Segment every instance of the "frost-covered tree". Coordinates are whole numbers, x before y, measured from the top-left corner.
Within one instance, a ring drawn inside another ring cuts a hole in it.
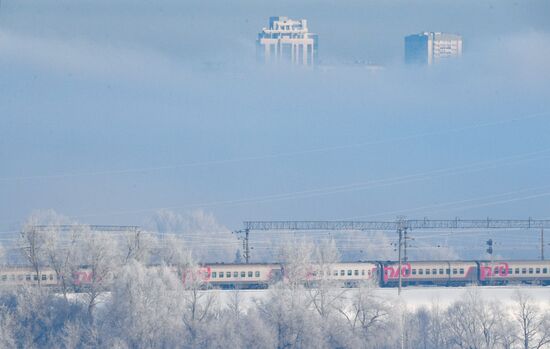
[[[79,251],[80,265],[85,266],[88,271],[87,280],[83,285],[82,290],[86,296],[88,313],[91,319],[93,319],[93,311],[95,307],[100,300],[100,296],[108,290],[114,275],[121,262],[117,248],[117,243],[115,239],[107,234],[95,232],[87,228],[81,235],[81,242]]]
[[[518,338],[522,345],[522,349],[540,349],[550,344],[550,314],[545,311],[541,311],[540,309],[529,296],[519,290],[514,297],[515,301],[514,310],[514,318],[519,328]]]
[[[449,331],[449,338],[458,348],[471,349],[487,349],[498,348],[502,342],[502,333],[499,328],[499,324],[504,320],[504,316],[503,311],[497,303],[484,300],[476,289],[472,289],[465,293],[463,299],[452,304],[448,309],[446,314],[447,320],[445,325]]]
[[[158,243],[157,239],[150,233],[142,231],[139,229],[135,229],[123,233],[120,238],[120,247],[123,264],[125,264],[132,260],[138,261],[141,263],[148,264],[152,255],[157,247]]]
[[[71,227],[69,230],[63,231],[57,226],[45,227],[43,232],[45,241],[44,246],[45,261],[49,267],[55,271],[63,296],[67,301],[67,294],[74,283],[74,274],[78,269],[79,265],[78,254],[78,246],[82,233],[85,228],[79,226]]]
[[[181,317],[182,306],[180,295],[182,291],[181,283],[173,272],[167,267],[147,267],[134,260],[130,260],[119,272],[113,286],[112,296],[106,306],[106,310],[101,313],[105,319],[103,329],[110,339],[106,345],[110,345],[115,341],[119,343],[123,342],[127,344],[129,348],[169,348],[178,346],[179,339],[176,333],[181,333],[183,328]]]
[[[15,331],[16,326],[15,319],[11,311],[4,305],[0,304],[0,348],[16,348]]]
[[[231,230],[219,223],[216,219],[213,214],[200,210],[196,210],[184,213],[179,213],[168,210],[160,210],[151,218],[150,228],[162,235],[169,234],[173,234],[183,239],[188,247],[192,249],[195,257],[202,261],[218,261],[229,262],[233,260],[236,250],[239,246],[237,239],[231,234]]]

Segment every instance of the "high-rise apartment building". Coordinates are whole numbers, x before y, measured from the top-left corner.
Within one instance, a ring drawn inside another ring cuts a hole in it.
[[[280,17],[278,16],[269,18],[269,27],[264,29],[258,34],[257,45],[257,51],[259,59],[265,62],[286,62],[299,65],[313,66],[317,59],[318,35],[308,32],[307,20],[303,19],[299,20],[293,20],[286,17]]]
[[[405,62],[408,63],[431,64],[436,63],[442,59],[461,56],[462,52],[462,38],[460,35],[435,32],[425,32],[418,34],[410,35],[405,37]]]

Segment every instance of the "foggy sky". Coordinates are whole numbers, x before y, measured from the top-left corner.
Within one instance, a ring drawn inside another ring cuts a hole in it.
[[[224,225],[238,229],[242,220],[267,219],[392,219],[402,214],[412,218],[550,217],[550,138],[550,5],[545,1],[433,1],[417,2],[353,1],[258,2],[190,1],[39,1],[2,1],[0,13],[0,231],[15,229],[32,210],[50,208],[84,222],[100,224],[144,224],[161,207],[181,212],[202,209],[213,214]],[[255,37],[273,14],[308,19],[310,30],[319,34],[319,67],[315,70],[258,66],[255,62]],[[403,36],[422,31],[439,31],[463,34],[464,58],[431,67],[408,67],[403,64]],[[351,64],[358,59],[384,67],[375,71]]]

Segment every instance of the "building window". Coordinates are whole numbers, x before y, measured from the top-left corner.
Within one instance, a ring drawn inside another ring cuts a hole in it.
[[[464,274],[464,268],[460,268],[460,274]]]
[[[233,271],[233,277],[236,278],[237,278],[239,274],[236,270],[234,273]]]
[[[36,275],[34,275],[33,279],[35,280],[33,281],[38,281],[38,276]]]
[[[26,277],[26,281],[31,281],[31,275],[27,274]]]
[[[211,275],[212,278],[216,278],[217,276],[217,272],[212,272]]]
[[[423,275],[423,269],[419,269],[418,272],[419,275]]]
[[[240,273],[241,278],[244,278],[246,276],[246,272],[242,271],[241,270],[241,275]]]
[[[430,269],[426,269],[426,275],[429,275],[430,273]]]
[[[526,268],[522,268],[522,274],[526,274],[527,273],[527,269]]]
[[[352,274],[352,270],[348,270],[347,273],[348,276],[351,276]]]
[[[416,275],[417,271],[416,269],[412,269],[412,275]]]
[[[46,281],[47,279],[47,275],[43,274],[41,276],[42,281]]]
[[[253,276],[253,272],[252,271],[248,271],[248,277],[252,277]]]
[[[223,278],[224,277],[224,273],[223,272],[219,272],[219,278]]]
[[[545,274],[548,273],[548,269],[547,268],[543,268],[542,270],[544,274],[545,272]]]
[[[456,275],[458,272],[459,271],[455,268],[453,268],[453,275]]]
[[[260,277],[260,271],[256,271],[255,273],[255,277]]]
[[[49,279],[51,280],[55,279],[53,277],[53,274],[50,274]]]
[[[444,274],[444,269],[439,269],[439,274],[442,275]]]
[[[535,271],[536,274],[540,274],[540,268],[536,268]]]
[[[451,271],[450,273],[450,269],[446,269],[446,274],[449,275],[450,275]]]
[[[533,268],[529,268],[529,274],[533,274]]]
[[[7,275],[2,275],[1,279],[2,281],[6,281],[7,279]]]
[[[359,271],[358,270],[354,270],[354,275],[357,276],[359,275]]]
[[[519,268],[515,268],[515,274],[520,274],[520,269]]]
[[[345,274],[345,270],[341,270],[340,273],[341,276],[344,276]]]
[[[338,276],[338,272],[336,269],[333,273],[334,276]]]
[[[227,271],[229,272],[226,272],[226,278],[230,278],[231,276],[231,272]]]
[[[432,273],[433,275],[437,275],[437,269],[432,269]]]

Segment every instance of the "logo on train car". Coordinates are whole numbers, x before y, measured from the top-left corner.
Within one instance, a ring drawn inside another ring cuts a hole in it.
[[[92,271],[81,270],[73,273],[74,283],[77,286],[83,284],[88,284],[92,283],[92,279],[93,275]]]
[[[383,273],[384,281],[387,281],[391,279],[398,279],[399,277],[399,266],[397,265],[385,265],[383,268]],[[401,276],[402,278],[406,278],[410,276],[411,274],[411,265],[410,263],[406,263],[401,265]]]
[[[182,280],[184,283],[189,282],[207,282],[210,280],[211,274],[211,267],[209,266],[205,266],[207,267],[191,268],[187,269],[182,272]]]
[[[481,281],[485,280],[489,278],[498,277],[507,277],[510,273],[509,265],[505,262],[502,262],[497,265],[489,266],[481,266],[480,264],[480,279]]]

